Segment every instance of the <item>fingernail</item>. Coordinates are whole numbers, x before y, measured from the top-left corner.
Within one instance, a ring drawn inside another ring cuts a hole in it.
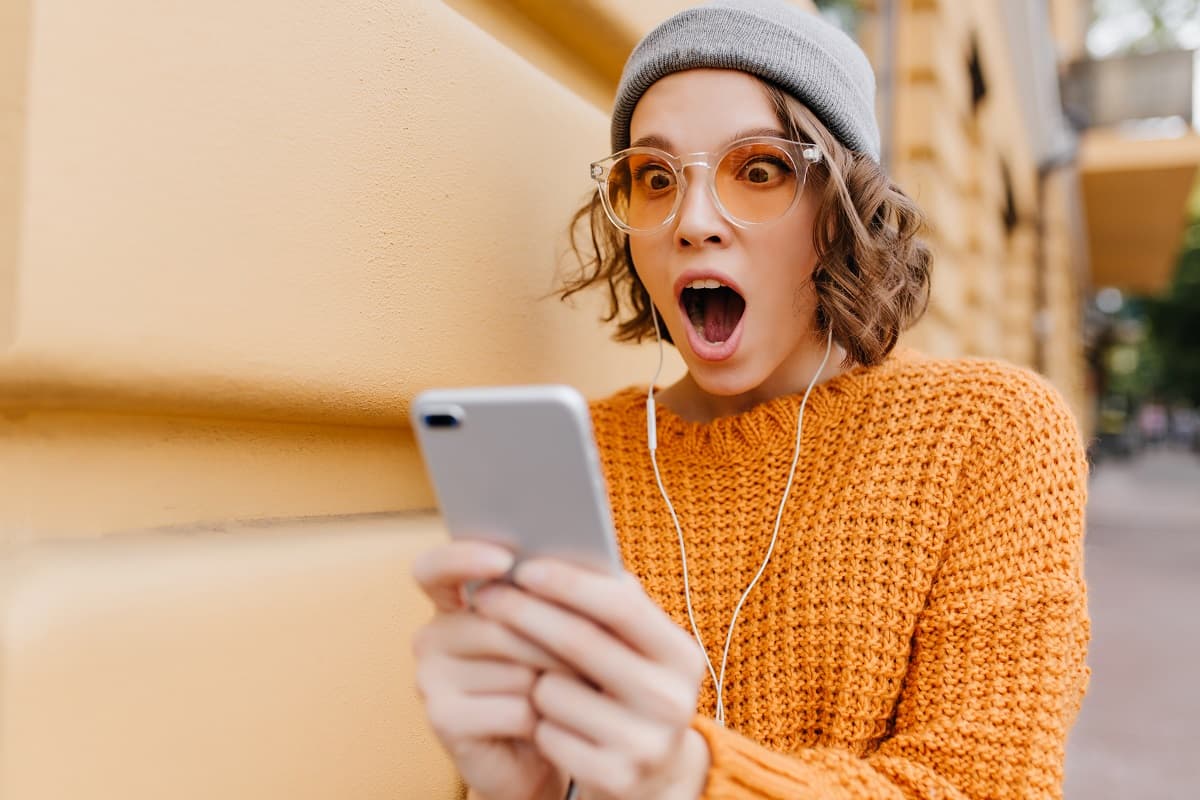
[[[490,571],[501,573],[505,572],[512,568],[514,562],[514,558],[511,552],[498,548],[490,548],[479,551],[480,564],[481,568]]]

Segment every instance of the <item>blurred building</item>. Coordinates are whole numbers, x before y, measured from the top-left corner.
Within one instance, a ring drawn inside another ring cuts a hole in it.
[[[207,798],[450,797],[457,783],[415,712],[408,639],[426,612],[406,573],[411,555],[444,537],[406,416],[411,395],[431,385],[567,381],[593,396],[651,376],[654,352],[612,344],[597,321],[603,298],[582,299],[574,308],[547,300],[570,212],[589,192],[586,164],[608,150],[607,108],[625,55],[646,29],[687,2],[660,0],[426,0],[164,5],[120,0],[100,6],[25,0],[0,10],[0,719],[0,794],[6,798]],[[937,257],[932,308],[910,342],[938,354],[995,354],[1042,370],[1087,414],[1079,338],[1081,298],[1098,273],[1137,281],[1164,268],[1175,191],[1195,164],[1194,140],[1135,147],[1089,135],[1076,142],[1063,116],[1056,75],[1082,54],[1082,4],[968,0],[879,0],[859,13],[857,34],[879,66],[889,168],[929,211]]]
[[[1074,141],[1058,100],[1056,51],[1049,16],[1040,2],[957,1],[949,2],[876,3],[867,16],[862,37],[880,68],[884,118],[890,132],[889,168],[899,183],[927,209],[936,254],[933,297],[927,317],[913,332],[912,341],[924,350],[943,355],[979,355],[1003,358],[1041,371],[1062,390],[1082,419],[1087,409],[1080,331],[1080,315],[1087,265]]]
[[[995,355],[1043,372],[1069,398],[1085,431],[1091,431],[1094,399],[1083,357],[1083,311],[1094,290],[1108,286],[1147,293],[1162,289],[1170,279],[1186,218],[1186,200],[1200,164],[1200,139],[1185,121],[1192,118],[1192,52],[1091,60],[1083,48],[1092,5],[1086,0],[898,0],[863,3],[858,34],[881,74],[881,113],[890,133],[889,167],[896,178],[929,211],[937,258],[931,312],[911,337],[918,346],[935,353]],[[1130,127],[1130,120],[1170,117],[1177,121]]]

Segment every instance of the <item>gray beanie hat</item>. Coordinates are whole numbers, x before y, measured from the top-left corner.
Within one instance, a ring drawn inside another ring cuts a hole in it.
[[[637,101],[654,82],[671,73],[696,68],[717,68],[745,71],[765,80],[801,100],[846,147],[880,161],[880,135],[874,112],[875,80],[871,65],[858,45],[842,31],[815,14],[782,0],[718,0],[707,5],[685,10],[665,21],[641,39],[625,65],[613,113],[611,133],[614,153],[630,146],[629,126]]]

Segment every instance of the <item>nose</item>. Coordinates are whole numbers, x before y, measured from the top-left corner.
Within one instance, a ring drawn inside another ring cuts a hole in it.
[[[683,248],[694,247],[703,244],[722,246],[729,242],[731,232],[729,224],[717,208],[708,186],[708,177],[703,167],[691,166],[686,169],[691,170],[686,190],[679,209],[675,230],[675,240],[677,245]]]

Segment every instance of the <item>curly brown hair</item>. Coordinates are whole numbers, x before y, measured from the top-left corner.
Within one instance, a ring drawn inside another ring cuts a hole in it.
[[[764,87],[781,125],[791,138],[817,144],[825,157],[809,170],[809,185],[821,194],[813,228],[817,262],[812,278],[817,296],[817,329],[823,332],[831,327],[834,339],[847,351],[844,366],[878,364],[894,349],[900,334],[919,319],[928,305],[932,254],[919,235],[924,227],[924,215],[915,203],[887,177],[881,166],[868,157],[845,148],[805,106],[784,91],[764,82]],[[654,335],[654,307],[633,263],[628,236],[609,222],[597,192],[574,214],[569,229],[570,246],[579,263],[579,272],[566,278],[556,294],[563,300],[596,284],[607,285],[609,312],[601,318],[606,322],[617,321],[616,340],[639,342]],[[672,341],[665,325],[660,325],[664,340]]]

